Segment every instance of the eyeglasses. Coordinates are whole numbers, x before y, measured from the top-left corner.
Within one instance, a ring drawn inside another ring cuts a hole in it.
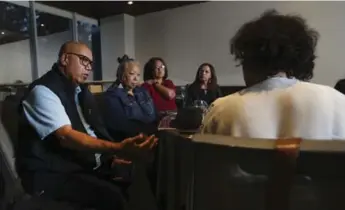
[[[163,65],[156,67],[156,69],[165,69],[165,66]]]
[[[92,70],[94,63],[93,61],[92,61],[87,57],[83,55],[75,53],[67,53],[65,54],[69,54],[77,56],[79,58],[80,64],[84,66],[86,68],[84,69],[91,70]]]

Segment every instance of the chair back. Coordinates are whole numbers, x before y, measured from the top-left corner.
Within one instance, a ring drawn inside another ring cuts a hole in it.
[[[95,94],[96,93],[102,93],[103,91],[103,86],[99,84],[95,85],[89,85],[88,87],[90,92]]]
[[[8,202],[14,199],[14,197],[21,195],[24,191],[21,185],[20,180],[16,171],[15,162],[16,157],[15,150],[17,142],[17,134],[18,118],[17,113],[19,103],[21,95],[11,95],[7,96],[5,100],[0,102],[1,117],[0,130],[0,163],[1,167],[0,174],[0,178],[3,182],[3,185],[0,185],[0,193],[2,190],[2,194],[1,198],[4,202]]]
[[[345,208],[345,201],[342,197],[345,193],[345,141],[331,141],[290,139],[286,140],[236,138],[227,136],[198,134],[193,136],[194,148],[194,172],[192,184],[190,209],[197,210],[211,209],[224,210],[237,210],[241,209],[252,210],[270,210],[277,209],[281,210],[318,209],[338,210]]]

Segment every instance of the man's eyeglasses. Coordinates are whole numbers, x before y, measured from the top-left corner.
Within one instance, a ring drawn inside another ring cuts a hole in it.
[[[87,57],[83,55],[75,53],[65,53],[68,54],[74,55],[78,57],[81,65],[82,65],[88,70],[92,70],[94,63],[93,61],[92,61]]]

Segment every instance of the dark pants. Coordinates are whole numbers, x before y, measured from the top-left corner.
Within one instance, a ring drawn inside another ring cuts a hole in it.
[[[116,184],[109,180],[104,179],[93,174],[85,174],[81,173],[65,175],[42,173],[41,174],[34,176],[33,189],[34,193],[39,195],[44,198],[53,199],[59,201],[69,202],[80,207],[94,208],[98,210],[121,210],[125,209],[126,201],[124,194],[129,185],[125,184]]]

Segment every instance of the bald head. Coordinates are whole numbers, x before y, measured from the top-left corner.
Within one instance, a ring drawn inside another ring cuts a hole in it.
[[[80,42],[72,41],[68,41],[62,45],[59,51],[59,64],[60,68],[65,75],[75,83],[79,84],[85,82],[91,70],[92,70],[93,62],[92,52],[91,51],[86,44]]]
[[[60,48],[58,56],[59,58],[64,54],[62,53],[71,52],[77,51],[81,48],[85,48],[89,49],[87,45],[85,43],[74,41],[67,41],[69,42],[65,42]]]

